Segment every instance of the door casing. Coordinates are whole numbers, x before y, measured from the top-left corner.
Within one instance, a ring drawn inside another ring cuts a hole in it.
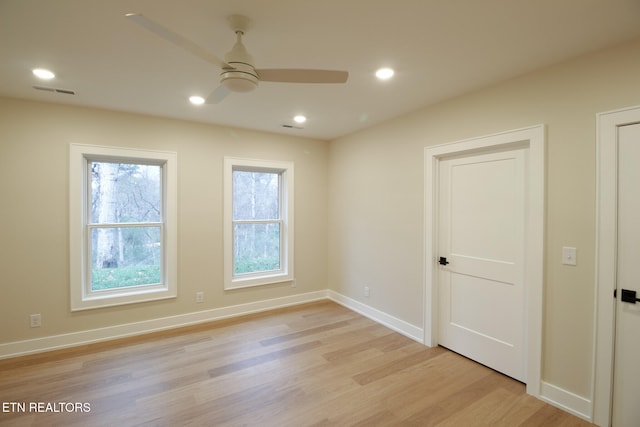
[[[636,106],[597,114],[596,159],[596,234],[595,315],[596,321],[594,333],[594,370],[592,388],[593,392],[592,401],[593,412],[592,417],[594,423],[603,426],[609,426],[611,418],[613,387],[615,320],[615,301],[613,294],[616,282],[617,258],[617,163],[618,127],[640,123],[640,106]]]
[[[526,148],[526,157],[527,179],[525,185],[527,194],[525,216],[527,220],[525,228],[525,265],[526,277],[525,281],[526,307],[525,323],[526,390],[528,394],[539,397],[541,384],[542,336],[543,259],[544,241],[544,183],[545,129],[544,124],[460,141],[426,147],[424,156],[425,168],[425,218],[424,251],[425,255],[424,300],[424,343],[429,346],[438,346],[438,302],[437,287],[438,197],[438,177],[440,160],[449,156],[471,154],[482,152],[507,150],[517,148]]]

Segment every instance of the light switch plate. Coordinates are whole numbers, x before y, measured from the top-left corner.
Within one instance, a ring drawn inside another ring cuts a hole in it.
[[[574,247],[563,247],[562,250],[562,264],[567,265],[571,265],[573,266],[577,265],[577,249]]]

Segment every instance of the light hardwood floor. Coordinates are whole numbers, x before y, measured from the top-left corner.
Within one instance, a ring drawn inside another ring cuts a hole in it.
[[[0,425],[26,426],[253,426],[587,426],[591,424],[525,394],[524,385],[443,348],[428,348],[335,303],[324,301],[244,317],[142,336],[47,353],[0,361]],[[90,412],[28,412],[34,402],[55,403],[88,403]],[[1,412],[8,402],[24,402],[26,411]]]

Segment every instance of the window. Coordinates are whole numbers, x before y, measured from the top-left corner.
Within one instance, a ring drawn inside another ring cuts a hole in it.
[[[77,310],[176,297],[176,153],[92,146],[72,144],[70,151],[71,308]]]
[[[225,289],[230,289],[289,281],[293,280],[293,164],[289,162],[281,162],[225,158]]]

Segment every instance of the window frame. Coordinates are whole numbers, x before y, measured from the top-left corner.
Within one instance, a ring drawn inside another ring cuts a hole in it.
[[[70,144],[69,200],[70,204],[70,281],[71,311],[77,311],[163,299],[173,298],[177,297],[177,156],[175,152],[75,144]],[[91,184],[88,166],[91,161],[99,161],[157,165],[161,167],[161,201],[162,213],[160,222],[103,224],[97,226],[90,223]],[[160,227],[161,237],[161,283],[155,284],[95,291],[91,290],[90,247],[90,235],[92,228],[114,226],[121,228],[140,226]]]
[[[294,281],[294,162],[250,159],[233,157],[224,157],[224,164],[224,289],[228,290],[286,282]],[[234,273],[234,224],[239,223],[266,223],[269,222],[280,223],[280,269],[250,273],[244,273],[239,275]],[[233,214],[233,173],[236,170],[256,172],[279,173],[279,218],[275,220],[244,220],[234,221]]]

